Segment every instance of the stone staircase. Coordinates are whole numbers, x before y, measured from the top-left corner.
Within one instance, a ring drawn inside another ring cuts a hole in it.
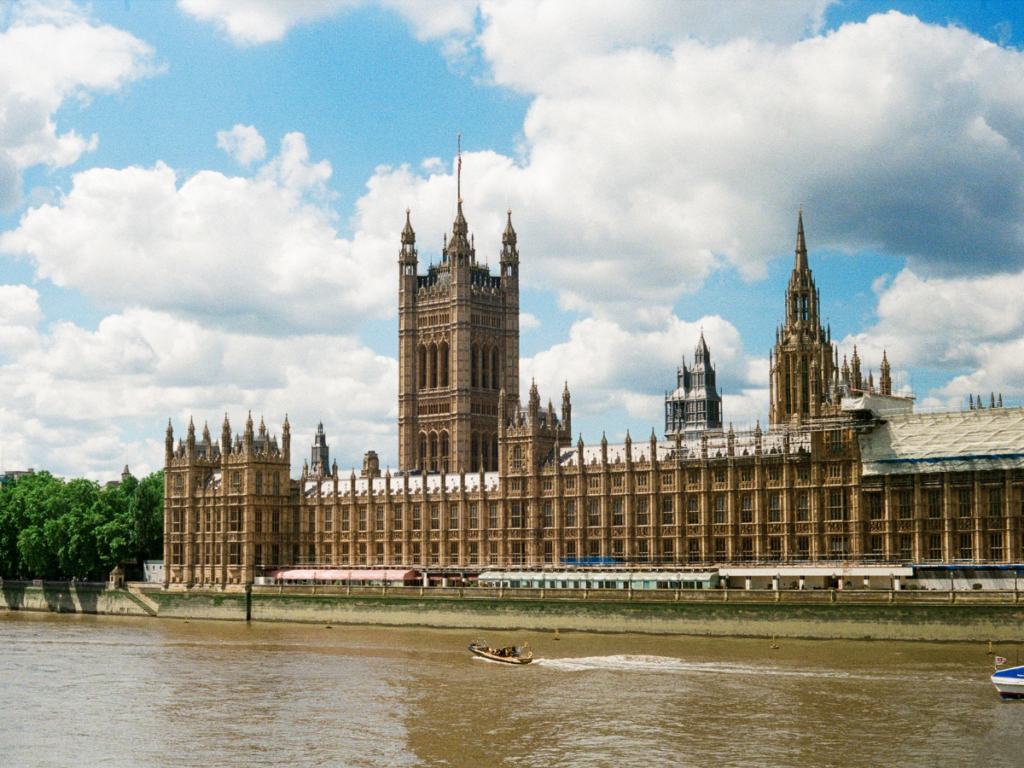
[[[126,596],[148,614],[154,617],[158,615],[159,609],[159,605],[153,600],[147,596],[135,585],[129,585],[124,591]]]

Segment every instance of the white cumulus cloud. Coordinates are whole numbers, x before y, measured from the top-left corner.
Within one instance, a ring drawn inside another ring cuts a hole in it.
[[[27,255],[34,261],[39,276],[78,290],[102,306],[120,308],[136,305],[206,318],[214,323],[278,333],[298,328],[332,331],[393,312],[395,281],[391,268],[397,248],[400,215],[394,215],[385,238],[360,234],[353,242],[337,237],[333,212],[321,199],[332,168],[326,161],[311,163],[302,134],[289,134],[282,140],[281,151],[252,178],[230,177],[211,171],[201,171],[180,183],[175,171],[160,161],[153,168],[91,169],[74,175],[72,190],[56,204],[48,204],[26,211],[17,228],[0,235],[0,251]]]
[[[226,152],[241,165],[248,166],[254,162],[263,160],[266,155],[266,143],[255,127],[237,124],[230,131],[224,130],[217,133],[217,146]]]
[[[906,257],[921,271],[953,273],[966,267],[994,272],[1017,260],[1024,243],[1024,54],[997,46],[961,28],[936,26],[893,12],[794,42],[739,39],[719,43],[680,37],[662,48],[642,47],[628,30],[580,53],[568,46],[537,78],[508,58],[530,41],[511,34],[520,26],[497,5],[487,7],[479,43],[499,78],[534,95],[525,121],[523,155],[514,158],[487,151],[464,153],[463,188],[468,219],[489,245],[501,225],[501,212],[511,204],[524,256],[524,282],[558,290],[562,306],[639,327],[664,323],[679,295],[698,289],[710,272],[728,266],[753,279],[765,276],[767,263],[790,252],[796,208],[802,200],[813,248],[872,249]],[[390,217],[410,200],[426,245],[435,251],[451,217],[454,180],[432,164],[418,175],[405,167],[379,169],[361,206],[390,205]]]
[[[37,339],[36,328],[42,317],[42,312],[38,302],[39,296],[37,291],[25,285],[0,285],[0,351],[6,350],[15,351],[33,345]]]
[[[660,436],[664,425],[663,406],[665,393],[676,389],[676,371],[684,356],[688,365],[693,365],[695,348],[702,332],[709,345],[719,388],[728,393],[723,407],[725,420],[741,425],[751,425],[767,412],[767,373],[762,379],[760,368],[743,348],[739,332],[733,325],[719,316],[713,315],[688,323],[673,316],[657,329],[634,331],[607,320],[588,318],[574,323],[567,340],[520,362],[521,396],[525,397],[532,382],[536,381],[544,403],[549,398],[559,404],[563,386],[567,382],[572,395],[573,411],[578,431],[584,420],[590,426],[614,411],[624,411],[633,424],[647,430],[654,426]]]
[[[82,137],[74,129],[59,132],[53,115],[69,99],[87,100],[92,94],[116,91],[126,83],[155,73],[152,48],[131,34],[108,25],[98,25],[73,6],[53,7],[25,4],[9,8],[8,24],[0,33],[0,209],[9,208],[17,202],[20,191],[20,170],[39,164],[62,167],[75,162],[82,153],[96,147],[97,137]]]
[[[233,427],[241,432],[247,411],[252,410],[257,421],[262,413],[276,432],[287,413],[295,435],[293,461],[300,467],[318,420],[325,421],[339,461],[356,464],[367,447],[375,446],[387,462],[394,455],[396,407],[392,399],[380,397],[380,392],[397,391],[397,361],[374,353],[351,337],[308,333],[278,338],[214,329],[153,310],[134,309],[105,317],[94,331],[64,321],[16,348],[0,366],[0,426],[10,462],[106,480],[121,463],[126,445],[137,473],[162,467],[163,431],[167,417],[173,417],[180,437],[193,415],[200,429],[207,418],[216,440],[225,408],[231,414]],[[15,323],[32,324],[40,317],[29,296],[20,296],[21,310],[10,313]],[[0,320],[0,343],[10,325],[7,315]],[[3,287],[0,299],[19,293]]]
[[[313,22],[336,14],[359,4],[357,0],[178,0],[178,8],[201,21],[212,22],[238,44],[249,45],[266,43],[282,39],[291,28],[299,24]]]

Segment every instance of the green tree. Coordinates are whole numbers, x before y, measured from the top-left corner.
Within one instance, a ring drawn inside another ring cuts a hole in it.
[[[142,479],[134,490],[128,509],[128,513],[131,525],[131,544],[133,553],[139,562],[148,559],[163,559],[164,509],[164,472],[161,470]]]
[[[117,487],[102,489],[94,482],[79,478],[66,482],[45,472],[23,477],[0,489],[0,577],[58,579],[74,578],[103,580],[114,566],[120,563],[161,557],[163,544],[163,471],[139,480],[129,477]]]

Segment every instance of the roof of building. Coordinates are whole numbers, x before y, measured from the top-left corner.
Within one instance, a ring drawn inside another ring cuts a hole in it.
[[[890,415],[885,422],[868,433],[859,436],[864,475],[881,475],[907,473],[931,473],[1024,467],[1024,408],[997,408],[991,409],[925,414]]]

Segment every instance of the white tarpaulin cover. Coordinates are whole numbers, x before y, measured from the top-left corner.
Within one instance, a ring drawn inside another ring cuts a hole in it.
[[[843,398],[841,402],[841,410],[848,411],[869,410],[880,416],[885,416],[899,414],[910,414],[913,410],[914,400],[907,397],[885,395],[873,392],[857,392],[849,396]]]
[[[996,408],[990,409],[928,414],[895,415],[887,417],[886,423],[859,437],[864,475],[947,472],[1000,469],[1024,467],[1024,408]]]

